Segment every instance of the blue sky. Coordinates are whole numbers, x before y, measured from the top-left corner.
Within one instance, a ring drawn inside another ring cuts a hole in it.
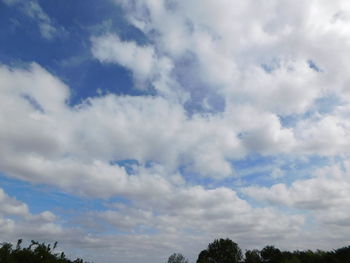
[[[216,237],[230,237],[244,249],[260,248],[270,243],[283,249],[330,249],[349,245],[350,223],[350,164],[348,151],[350,144],[349,42],[350,5],[341,0],[329,1],[275,1],[145,0],[134,1],[120,0],[61,0],[0,0],[0,7],[0,222],[0,241],[34,240],[56,242],[72,257],[82,257],[93,262],[164,262],[173,252],[181,252],[194,263],[199,252]]]

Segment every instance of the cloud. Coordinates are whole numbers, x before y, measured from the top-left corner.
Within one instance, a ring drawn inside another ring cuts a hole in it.
[[[18,238],[47,238],[53,235],[58,235],[62,234],[63,230],[60,225],[56,223],[57,218],[52,212],[48,211],[44,211],[38,214],[31,214],[27,205],[7,195],[4,190],[0,188],[0,202],[1,206],[0,213],[0,230],[1,236],[3,241],[14,241]]]
[[[349,49],[347,35],[342,33],[348,22],[344,18],[350,7],[337,0],[331,7],[324,1],[304,3],[300,1],[294,2],[286,1],[282,3],[274,2],[268,4],[248,2],[239,5],[222,1],[213,4],[209,1],[200,1],[201,9],[197,8],[198,2],[178,1],[170,3],[165,1],[154,2],[142,1],[134,2],[118,0],[117,4],[123,7],[130,23],[141,29],[150,40],[158,54],[166,55],[173,63],[172,73],[176,75],[181,84],[170,88],[190,91],[190,98],[185,101],[188,108],[200,106],[201,109],[208,109],[207,103],[215,95],[223,99],[224,122],[229,120],[231,114],[239,115],[249,107],[250,114],[256,114],[254,120],[270,118],[266,124],[257,125],[255,129],[244,130],[235,123],[232,128],[242,137],[246,148],[254,152],[273,154],[279,151],[331,155],[346,148],[343,127],[347,127],[346,119],[335,116],[317,115],[323,110],[317,104],[319,100],[327,100],[333,96],[342,98],[343,103],[347,103],[347,92],[344,84],[348,82],[348,67],[344,59],[344,52]],[[284,127],[281,118],[293,116],[297,123],[291,127]],[[316,128],[310,127],[317,122],[319,126],[327,122],[323,134],[315,134],[323,131],[322,127]],[[181,39],[181,44],[171,40],[173,34],[177,35],[176,39]],[[188,54],[192,54],[190,63],[184,62]],[[329,137],[320,142],[327,132]],[[254,115],[244,115],[248,120]],[[340,142],[332,144],[327,143],[335,140]],[[255,13],[256,8],[265,11]],[[214,9],[220,14],[220,18],[215,14]],[[331,135],[329,127],[334,127]],[[309,118],[314,114],[315,118]]]
[[[64,174],[69,178],[75,174],[85,175],[92,180],[94,171],[107,180],[114,178],[113,173],[124,174],[123,170],[116,165],[112,166],[108,162],[133,159],[145,165],[148,161],[159,163],[171,171],[182,163],[209,177],[215,168],[216,176],[228,176],[232,172],[225,157],[239,155],[241,150],[239,141],[231,132],[229,127],[221,127],[221,118],[207,118],[199,116],[188,119],[182,107],[159,97],[119,97],[112,95],[91,99],[71,109],[66,103],[69,98],[69,90],[63,83],[36,64],[32,64],[27,70],[2,67],[0,71],[2,81],[2,119],[4,123],[12,123],[1,130],[1,137],[3,142],[2,153],[2,169],[18,178],[31,180],[37,182],[54,182],[55,174]],[[62,180],[58,185],[70,186],[70,180]],[[194,137],[193,130],[206,126],[206,130],[201,130]],[[223,136],[214,141],[210,139],[215,133]],[[216,162],[205,162],[210,159],[217,160]],[[15,123],[9,121],[17,118]],[[25,129],[27,133],[21,133]]]
[[[293,238],[290,229],[299,230],[304,221],[302,216],[295,215],[285,216],[278,215],[278,211],[271,209],[267,209],[253,208],[245,201],[241,199],[231,190],[227,188],[220,188],[209,190],[204,189],[201,187],[190,187],[186,189],[178,189],[170,193],[163,195],[163,199],[156,199],[149,202],[140,203],[142,202],[135,203],[135,206],[128,206],[116,204],[114,209],[92,213],[99,219],[94,221],[106,225],[106,222],[114,227],[119,231],[136,235],[150,235],[150,240],[156,239],[169,236],[177,237],[181,236],[184,241],[190,235],[200,243],[196,247],[201,244],[205,247],[205,242],[208,242],[215,237],[227,234],[245,246],[246,239],[250,240],[254,236],[256,244],[267,242],[277,236],[283,236],[286,238]],[[177,246],[177,250],[183,251],[190,255],[195,254],[183,241],[172,243]],[[270,224],[272,219],[276,224]],[[200,251],[200,246],[196,250]]]
[[[213,89],[223,89],[226,100],[242,98],[278,114],[285,114],[304,113],[318,97],[322,97],[325,91],[330,89],[330,82],[348,79],[343,53],[348,47],[345,34],[339,29],[344,27],[347,22],[340,20],[338,25],[334,25],[333,18],[340,10],[348,10],[348,6],[338,1],[331,7],[325,2],[310,2],[306,4],[300,1],[294,2],[287,1],[265,4],[249,1],[244,4],[240,4],[224,1],[219,1],[214,4],[209,1],[200,1],[201,9],[197,8],[199,2],[178,1],[169,6],[166,1],[153,2],[143,1],[134,2],[122,1],[115,1],[122,6],[130,23],[137,25],[142,24],[141,30],[155,43],[159,51],[165,53],[176,61],[187,53],[192,53],[197,60],[198,75],[196,77],[202,79],[204,83],[211,85]],[[319,74],[307,66],[310,59],[325,69]],[[261,65],[270,65],[272,63],[278,66],[274,72],[265,72],[257,67]],[[340,61],[342,70],[334,71]],[[332,91],[342,87],[340,82],[337,88],[332,87]],[[253,10],[265,10],[258,13]],[[220,14],[219,18],[216,13]]]
[[[56,215],[49,211],[44,211],[38,214],[29,213],[28,205],[10,197],[1,188],[0,195],[0,230],[3,240],[15,242],[17,238],[47,240],[55,240],[59,242],[59,247],[65,249],[69,256],[76,257],[78,249],[81,255],[89,260],[96,259],[102,253],[108,255],[102,259],[107,262],[115,258],[138,262],[145,260],[150,261],[156,257],[159,260],[169,255],[173,250],[180,251],[195,258],[197,252],[215,237],[222,234],[233,236],[237,240],[243,241],[250,236],[254,236],[257,243],[279,236],[291,237],[290,232],[291,227],[297,231],[303,222],[303,218],[299,216],[281,216],[276,224],[271,225],[270,221],[277,217],[277,211],[270,209],[254,209],[245,201],[239,198],[235,192],[227,188],[221,188],[209,190],[197,186],[183,189],[178,189],[171,187],[165,188],[161,194],[163,198],[159,199],[159,193],[155,193],[154,189],[149,189],[147,194],[137,196],[131,195],[132,204],[127,206],[119,203],[110,203],[108,210],[100,211],[89,211],[81,215],[81,219],[69,220],[71,219],[60,220]],[[96,235],[94,228],[97,224],[101,224],[110,231],[118,230],[125,234],[112,236],[107,232]],[[87,220],[91,220],[96,223],[92,226],[86,224]],[[145,183],[142,183],[142,191],[146,191]],[[134,191],[140,193],[140,189],[136,187]],[[265,218],[258,222],[257,218]],[[143,255],[141,260],[140,255],[136,251]],[[13,214],[18,217],[13,219]],[[75,244],[74,248],[69,244]]]
[[[157,53],[152,45],[146,45],[142,46],[133,41],[123,41],[115,34],[107,34],[91,38],[92,45],[91,50],[94,57],[102,63],[116,63],[126,68],[132,72],[133,78],[135,83],[135,87],[145,90],[151,86],[156,89],[158,93],[170,100],[183,102],[188,95],[182,90],[172,90],[178,86],[177,81],[171,76],[174,65],[172,60],[168,57]]]
[[[160,96],[152,97],[135,97],[127,96],[119,97],[112,94],[90,99],[72,108],[66,103],[69,99],[69,88],[58,79],[36,64],[32,64],[26,69],[13,69],[3,66],[0,71],[2,82],[2,121],[11,125],[4,125],[0,133],[3,143],[1,165],[3,171],[16,177],[38,183],[48,183],[57,185],[66,189],[73,189],[80,184],[81,194],[101,195],[107,197],[119,193],[119,182],[129,181],[129,176],[124,168],[110,162],[126,160],[136,160],[142,167],[150,161],[163,167],[161,174],[174,174],[180,165],[202,176],[217,178],[222,178],[235,175],[230,160],[240,159],[251,153],[273,154],[299,152],[306,155],[313,143],[319,147],[315,153],[320,153],[324,150],[329,149],[328,145],[317,142],[322,136],[312,136],[312,141],[305,135],[323,131],[304,121],[294,128],[284,128],[275,114],[262,111],[251,106],[228,107],[222,114],[213,115],[197,114],[189,117],[181,104],[166,99]],[[332,123],[342,129],[346,129],[347,120],[341,117],[344,111],[339,109],[333,118],[325,116],[321,119],[329,122],[325,131],[329,132]],[[335,152],[339,152],[345,144],[341,141],[333,147]],[[90,186],[98,177],[100,182],[100,187]],[[332,134],[342,139],[344,132]],[[14,124],[10,119],[18,120]],[[256,121],[251,122],[253,115]],[[56,177],[62,178],[57,182]]]
[[[326,115],[318,115],[314,118],[310,118],[306,120],[299,122],[295,130],[295,134],[298,139],[303,142],[300,147],[303,152],[319,154],[331,156],[336,155],[347,156],[347,149],[349,142],[349,121],[347,115],[349,111],[347,106],[340,106],[335,108],[334,112]]]
[[[214,237],[229,236],[246,248],[274,243],[284,248],[330,248],[336,244],[345,245],[349,232],[349,182],[348,178],[349,120],[349,21],[350,5],[342,1],[273,1],[140,1],[115,0],[116,5],[123,8],[127,21],[143,33],[147,43],[142,45],[135,39],[127,40],[111,30],[90,38],[92,56],[101,63],[113,63],[130,70],[136,87],[145,91],[139,96],[107,94],[89,98],[77,105],[69,105],[71,89],[58,77],[36,63],[20,68],[0,66],[0,170],[8,176],[36,184],[52,185],[68,193],[105,202],[106,209],[85,212],[74,224],[78,230],[60,226],[55,215],[50,212],[31,214],[27,205],[15,200],[0,191],[0,202],[9,203],[1,208],[3,229],[25,230],[7,215],[23,217],[23,227],[34,218],[41,222],[43,236],[58,235],[63,242],[74,243],[88,254],[92,250],[120,257],[120,261],[164,261],[164,254],[182,250],[194,258]],[[26,4],[19,2],[26,15],[37,21],[43,37],[52,38],[56,33],[53,23],[36,1]],[[295,158],[310,160],[317,157],[333,161],[334,166],[325,167],[319,163],[303,168],[294,163]],[[247,161],[246,174],[235,172],[238,161]],[[266,165],[259,163],[263,157],[280,160]],[[108,225],[106,233],[93,234],[102,228],[99,222]],[[112,198],[122,198],[125,202],[114,203]],[[17,1],[6,0],[7,4],[17,5]]]
[[[344,233],[349,233],[350,229],[349,221],[349,168],[350,166],[349,161],[345,161],[341,164],[336,164],[323,167],[316,170],[311,178],[300,179],[294,181],[289,185],[281,183],[272,185],[271,187],[251,186],[241,189],[244,194],[260,202],[285,209],[292,209],[300,211],[304,211],[306,222],[310,222],[313,226],[306,229],[304,233],[297,234],[304,240],[306,246],[310,247],[319,245],[323,246],[338,247],[347,242],[344,238]],[[331,239],[333,244],[329,243]]]
[[[66,103],[69,99],[69,88],[58,79],[37,64],[33,64],[21,69],[2,66],[0,70],[1,83],[1,121],[9,125],[1,125],[0,136],[2,142],[0,164],[1,170],[8,176],[37,184],[54,185],[67,192],[91,198],[99,198],[124,197],[131,203],[130,207],[123,206],[88,215],[94,219],[105,220],[119,231],[126,231],[128,238],[143,249],[149,258],[164,246],[170,251],[178,247],[186,251],[186,247],[179,241],[190,239],[190,233],[204,233],[205,238],[197,237],[201,244],[208,242],[219,234],[228,234],[243,242],[249,236],[255,235],[258,244],[278,235],[287,235],[287,230],[293,228],[298,229],[303,223],[303,218],[298,215],[290,216],[280,216],[279,222],[271,226],[269,221],[278,216],[278,211],[273,209],[257,209],[239,197],[235,191],[226,187],[207,189],[202,186],[189,186],[177,169],[180,164],[201,175],[219,178],[232,175],[232,167],[225,157],[238,158],[246,153],[239,139],[234,133],[235,129],[258,127],[260,123],[251,124],[245,121],[244,113],[250,113],[241,109],[241,119],[230,119],[226,116],[193,115],[189,117],[180,105],[160,97],[137,97],[108,95],[89,99],[81,104],[71,107]],[[57,225],[54,214],[45,211],[37,221],[47,220],[51,223],[42,223],[35,237],[48,238],[53,235],[66,244],[70,242],[78,242],[78,247],[106,246],[110,240],[108,235],[98,237],[90,234],[94,229],[81,232]],[[137,160],[129,171],[120,162],[129,159]],[[128,254],[136,247],[127,247],[128,252],[120,252],[122,258],[135,259]],[[27,232],[20,226],[14,227],[25,236],[30,236],[32,232]],[[160,240],[168,238],[170,241],[165,246],[155,245]],[[27,206],[21,204],[17,210],[26,215]],[[115,244],[120,244],[120,237],[114,237]],[[84,222],[76,223],[77,227],[84,226]],[[262,123],[271,121],[267,116]],[[147,233],[154,229],[156,234]],[[146,239],[154,246],[147,245]],[[12,123],[9,118],[18,120]],[[70,230],[74,234],[67,234]]]
[[[344,171],[340,166],[336,165],[322,168],[316,171],[314,177],[306,179],[294,181],[290,186],[283,184],[275,184],[269,188],[265,187],[258,187],[254,186],[243,189],[243,192],[252,197],[258,200],[286,206],[309,210],[323,210],[340,209],[343,207],[347,207],[349,202],[349,187],[350,187],[348,175],[350,165],[349,161],[344,161]]]
[[[131,69],[134,74],[136,79],[145,80],[151,78],[157,72],[153,72],[156,58],[155,52],[153,48],[149,46],[138,46],[135,42],[129,41],[121,41],[118,36],[109,34],[111,35],[105,35],[101,37],[96,38],[92,38],[92,52],[94,56],[102,62],[112,62],[117,63],[126,68]]]

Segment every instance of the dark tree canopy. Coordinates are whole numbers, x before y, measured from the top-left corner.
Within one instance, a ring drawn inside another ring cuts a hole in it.
[[[64,252],[58,253],[53,253],[57,245],[57,241],[51,248],[50,244],[46,245],[45,243],[39,243],[35,241],[31,241],[31,243],[28,247],[24,248],[21,247],[22,239],[18,240],[16,248],[13,248],[13,245],[9,243],[2,243],[0,250],[0,262],[3,263],[83,263],[83,260],[79,259],[72,261],[66,258]]]
[[[229,239],[217,239],[215,240],[209,244],[207,249],[202,251],[199,255],[197,261],[197,263],[237,263],[241,261],[242,257],[242,253],[240,249],[236,243]]]
[[[229,239],[217,239],[208,245],[207,249],[201,251],[198,256],[197,263],[350,263],[350,246],[340,248],[335,250],[329,251],[318,250],[314,251],[309,250],[303,251],[283,251],[273,246],[266,246],[261,250],[254,249],[245,251],[245,257],[243,258],[241,250],[236,243]],[[52,245],[43,243],[32,241],[28,247],[22,247],[22,240],[20,239],[15,246],[10,243],[4,243],[0,244],[0,263],[85,263],[82,259],[69,260],[62,251],[59,253],[55,252],[57,242]],[[188,261],[181,253],[173,253],[168,259],[168,263],[188,263]],[[114,262],[119,262],[117,257]]]
[[[168,259],[168,263],[188,263],[188,261],[182,254],[178,253],[175,253],[171,255]]]
[[[244,263],[345,263],[350,262],[350,247],[345,247],[332,251],[325,251],[319,250],[313,251],[309,250],[305,251],[292,251],[294,252],[286,251],[281,251],[273,246],[265,246],[261,251],[257,250],[250,250],[246,251]]]
[[[261,263],[262,261],[260,254],[260,251],[256,249],[252,250],[247,250],[245,254],[245,263]]]
[[[350,263],[350,246],[340,248],[335,250],[329,251],[318,250],[314,251],[309,250],[303,251],[283,251],[273,246],[269,245],[260,250],[255,249],[251,250],[246,250],[244,258],[240,249],[236,243],[229,239],[217,239],[208,245],[207,249],[201,251],[198,256],[197,263]]]
[[[281,251],[273,246],[267,246],[263,248],[260,253],[262,258],[263,262],[272,263],[280,263],[281,261],[282,255]]]

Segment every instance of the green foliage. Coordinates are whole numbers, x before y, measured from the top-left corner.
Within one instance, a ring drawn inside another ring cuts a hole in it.
[[[230,239],[217,239],[208,245],[208,248],[200,252],[198,256],[197,263],[346,263],[350,262],[350,246],[340,248],[333,251],[325,251],[319,250],[313,251],[309,250],[305,251],[282,251],[272,246],[266,246],[260,251],[256,249],[252,250],[246,250],[244,260],[242,254],[238,245]],[[85,263],[82,259],[71,260],[66,258],[64,252],[56,253],[57,241],[52,245],[38,242],[32,240],[28,247],[23,247],[21,238],[14,247],[11,243],[4,243],[0,244],[0,263]],[[168,263],[188,263],[188,261],[181,253],[173,253],[168,259]]]
[[[242,253],[240,249],[236,243],[229,239],[216,239],[216,240],[208,245],[208,248],[200,253],[197,260],[197,263],[237,263],[241,261],[242,257]]]
[[[30,245],[28,247],[24,248],[21,247],[22,241],[20,238],[17,243],[16,248],[13,248],[12,244],[8,243],[2,243],[0,250],[0,262],[3,263],[83,263],[83,260],[79,259],[72,261],[66,258],[64,253],[53,253],[57,246],[57,241],[54,244],[52,248],[50,244],[46,245],[45,243],[40,243],[32,240]]]
[[[262,262],[271,263],[280,263],[282,260],[282,255],[281,251],[273,246],[267,246],[263,248],[260,253],[262,258]]]
[[[340,262],[350,262],[350,246],[346,247],[340,248],[334,251],[335,256],[338,260]]]
[[[285,259],[281,262],[283,263],[301,263],[301,261],[295,256],[292,257],[287,259]]]
[[[327,251],[319,250],[313,251],[309,250],[305,251],[282,251],[272,246],[266,246],[261,250],[254,249],[254,250],[246,250],[244,259],[242,259],[242,254],[237,244],[229,239],[217,239],[210,243],[207,249],[200,252],[198,256],[197,263],[350,263],[350,246],[340,248],[333,251]],[[172,261],[167,263],[173,263]]]
[[[245,261],[243,262],[248,263],[261,263],[262,261],[260,254],[260,251],[256,249],[252,250],[247,250],[245,254]]]
[[[268,263],[272,262],[285,263],[345,263],[350,262],[350,246],[341,248],[334,251],[325,251],[319,250],[313,251],[309,250],[305,251],[296,251],[292,252],[284,251],[282,252],[278,249],[272,246],[268,246],[260,251],[262,258],[262,262],[266,262]],[[250,261],[245,261],[247,263]]]

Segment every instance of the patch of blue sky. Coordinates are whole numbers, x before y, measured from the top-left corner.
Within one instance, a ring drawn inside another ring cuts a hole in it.
[[[195,89],[191,90],[191,96],[190,100],[186,101],[186,102],[184,106],[186,110],[190,117],[191,116],[195,114],[202,114],[200,113],[209,114],[216,114],[225,110],[225,99],[221,96],[213,92],[209,92],[206,94],[200,89]]]
[[[322,70],[313,60],[309,59],[307,62],[309,67],[315,71],[318,72],[322,72]]]
[[[199,185],[206,189],[214,189],[220,187],[226,187],[235,190],[242,186],[242,178],[238,175],[236,171],[233,171],[232,175],[230,176],[225,177],[221,178],[219,177],[215,177],[215,175],[209,176],[211,177],[201,175],[200,173],[193,171],[189,165],[183,165],[178,168],[179,172],[182,176],[186,182],[187,185],[194,186]]]
[[[135,172],[135,168],[139,166],[140,164],[141,163],[137,160],[133,159],[126,159],[124,160],[111,161],[110,164],[113,165],[117,165],[124,168],[128,174],[134,174]]]
[[[251,154],[246,157],[246,158],[239,160],[232,161],[232,164],[236,172],[237,176],[242,177],[249,177],[249,180],[257,179],[262,175],[266,175],[266,171],[267,172],[271,170],[271,166],[275,164],[276,160],[276,157],[272,156],[263,156],[259,154]]]
[[[99,211],[106,210],[107,208],[105,201],[97,199],[90,199],[81,197],[60,191],[59,189],[53,187],[42,185],[33,185],[33,184],[12,178],[6,177],[4,174],[0,173],[0,186],[9,196],[27,204],[31,212],[35,214],[48,210],[59,215],[62,218],[68,217],[78,211],[83,212],[92,210]]]
[[[271,73],[277,69],[280,68],[280,64],[279,60],[275,59],[273,59],[269,62],[267,63],[263,63],[262,62],[261,67],[265,72],[270,73]]]
[[[196,172],[192,171],[189,165],[182,165],[178,167],[179,174],[180,173],[188,185],[200,185],[204,187],[205,188],[214,188],[217,180],[213,178],[209,177],[206,177],[202,176]]]
[[[232,175],[224,178],[206,177],[202,176],[196,172],[192,171],[189,165],[184,165],[179,167],[179,171],[189,185],[200,185],[208,189],[220,187],[227,187],[235,190],[243,186],[255,185],[271,186],[277,180],[271,176],[275,168],[286,169],[286,164],[281,164],[281,160],[275,156],[264,156],[257,154],[252,154],[243,159],[231,161],[231,164],[234,170]]]
[[[75,105],[80,103],[87,98],[110,93],[136,96],[143,95],[148,91],[141,91],[133,88],[132,76],[130,72],[121,66],[112,64],[102,64],[91,55],[91,37],[109,32],[116,33],[124,40],[133,40],[142,44],[148,41],[142,32],[127,23],[119,8],[109,1],[94,1],[90,0],[64,1],[55,1],[50,0],[38,2],[56,26],[64,29],[65,34],[58,36],[52,41],[42,38],[38,29],[37,22],[31,18],[22,14],[21,11],[11,6],[7,6],[0,2],[0,22],[3,26],[0,35],[0,63],[15,66],[20,66],[34,61],[64,81],[71,88],[71,97],[69,103]]]
[[[50,44],[42,39],[41,39],[39,30],[37,28],[36,22],[26,16],[22,15],[21,11],[6,5],[0,1],[0,24],[2,25],[2,29],[0,33],[0,61],[7,63],[15,62],[18,60],[30,61],[38,57],[40,58],[43,54],[43,45],[48,49]]]
[[[88,60],[77,66],[67,66],[62,69],[59,74],[69,86],[71,91],[71,97],[69,102],[71,106],[79,104],[88,98],[109,94],[124,95],[139,95],[143,92],[133,88],[133,84],[132,77],[129,71],[122,67],[114,64],[102,64],[96,60]]]
[[[280,115],[278,116],[281,124],[283,127],[288,128],[295,127],[299,121],[304,120],[311,119],[315,116],[319,116],[319,114],[331,114],[336,108],[337,107],[342,105],[342,101],[341,100],[337,95],[333,94],[328,94],[328,95],[318,98],[314,101],[313,106],[307,111],[301,114]]]
[[[334,158],[330,158],[323,156],[292,156],[288,155],[270,156],[264,156],[256,154],[252,154],[241,160],[231,162],[234,168],[238,177],[241,178],[243,186],[257,185],[262,186],[269,187],[277,183],[284,183],[289,185],[296,180],[306,179],[311,177],[316,169],[330,165],[334,163]],[[275,174],[276,171],[281,174]]]
[[[280,68],[281,68],[281,59],[276,57],[274,57],[267,59],[263,59],[263,61],[260,65],[263,70],[268,73],[271,73]],[[318,66],[316,62],[311,59],[308,59],[306,62],[310,69],[320,73],[324,71]]]
[[[296,126],[297,123],[302,119],[302,115],[295,114],[292,114],[288,115],[279,115],[278,117],[280,122],[282,126],[282,127],[289,128]]]
[[[95,35],[107,33],[116,33],[124,40],[133,40],[140,44],[146,44],[148,41],[147,37],[138,29],[128,23],[125,18],[120,7],[111,1],[105,0],[99,1],[89,0],[61,1],[57,2],[56,0],[40,0],[39,2],[41,6],[49,16],[51,18],[70,32],[74,33],[78,35],[82,33],[89,38],[91,35]]]
[[[333,94],[328,95],[328,96],[320,98],[315,101],[315,106],[314,106],[317,111],[322,114],[325,114],[333,112],[336,107],[342,105],[342,101],[341,100],[338,96],[334,94]]]
[[[175,69],[173,73],[173,76],[184,89],[189,92],[190,98],[186,102],[184,106],[187,112],[191,116],[197,113],[214,113],[223,112],[225,109],[225,99],[221,95],[217,93],[217,87],[209,86],[205,81],[200,78],[195,78],[192,76],[200,76],[197,69],[198,65],[198,61],[195,55],[189,52],[187,52],[182,58],[175,62]]]
[[[67,227],[79,228],[90,233],[94,233],[99,234],[103,233],[112,234],[127,234],[127,231],[123,231],[109,225],[93,219],[93,214],[109,210],[114,209],[116,203],[121,203],[126,205],[130,205],[127,199],[120,197],[114,197],[107,201],[99,199],[84,198],[66,193],[52,187],[41,185],[32,185],[32,184],[0,175],[0,186],[9,196],[27,204],[31,213],[36,214],[49,210],[58,216],[58,222]],[[145,229],[141,233],[150,233],[155,232],[151,229],[149,230]]]
[[[299,180],[304,180],[310,178],[314,176],[314,172],[318,169],[334,164],[333,158],[331,158],[324,156],[313,155],[309,156],[304,156],[299,158],[298,156],[294,157],[287,157],[284,161],[283,169],[285,174],[278,183],[283,183],[287,185],[291,185],[294,181]]]
[[[282,115],[278,115],[278,117],[282,126],[286,128],[291,128],[296,126],[299,121],[305,120],[309,120],[314,118],[315,117],[319,118],[319,112],[314,106],[307,111],[301,114],[296,114]]]

